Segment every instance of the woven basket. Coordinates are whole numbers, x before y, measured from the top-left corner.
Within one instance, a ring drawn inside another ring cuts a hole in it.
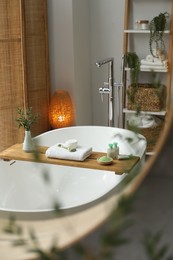
[[[156,144],[159,139],[161,133],[164,126],[164,120],[161,119],[155,116],[155,120],[156,124],[154,126],[146,128],[138,128],[138,132],[144,136],[146,138],[147,142],[147,147],[146,152],[151,152],[153,151]],[[128,121],[127,125],[128,129],[132,129]]]
[[[140,84],[142,83],[138,84],[138,88],[134,95],[134,102],[133,104],[129,98],[128,101],[127,106],[129,110],[137,110],[137,109],[139,106],[142,111],[151,111],[156,112],[160,111],[163,107],[163,101],[164,87],[165,86],[161,85],[161,90],[159,87],[159,95],[157,89],[151,84]],[[131,86],[132,85],[128,86],[128,93],[131,94],[132,94],[133,87]]]
[[[148,128],[146,128],[140,129],[140,133],[146,137],[147,141],[147,150],[145,151],[150,152],[152,152],[153,151],[156,144],[159,139],[160,135],[164,125],[163,120],[161,123],[154,127]]]

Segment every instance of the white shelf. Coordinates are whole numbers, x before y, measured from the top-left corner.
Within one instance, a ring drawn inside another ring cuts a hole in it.
[[[162,110],[157,112],[151,111],[142,111],[139,113],[143,114],[147,114],[151,115],[152,113],[152,115],[165,116],[166,115],[166,111],[164,110]],[[124,108],[123,111],[123,113],[129,113],[133,114],[137,112],[134,110],[129,110],[126,108]]]
[[[156,72],[167,73],[168,71],[169,70],[165,70],[159,69],[161,70],[157,69],[140,69],[141,72]],[[130,71],[131,69],[127,67],[126,66],[125,71]]]
[[[168,71],[166,68],[165,70],[159,69],[140,69],[141,72],[156,72],[167,73]]]
[[[146,34],[150,33],[150,30],[138,30],[132,29],[131,29],[124,30],[124,33],[137,33],[141,34],[144,33],[148,33]],[[170,32],[170,30],[165,30],[164,32],[165,34],[169,34]]]
[[[155,155],[155,152],[153,151],[151,152],[146,152],[146,155],[151,156]]]

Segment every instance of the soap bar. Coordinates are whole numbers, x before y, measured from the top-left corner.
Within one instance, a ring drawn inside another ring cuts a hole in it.
[[[70,139],[66,141],[64,145],[71,150],[76,149],[78,144],[78,143],[76,139]]]

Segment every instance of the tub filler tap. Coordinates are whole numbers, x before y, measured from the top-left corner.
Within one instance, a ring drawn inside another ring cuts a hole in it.
[[[123,87],[124,63],[124,56],[122,57],[121,72],[121,82],[118,83],[114,82],[114,59],[113,57],[109,58],[96,62],[96,65],[98,68],[105,64],[108,64],[108,81],[103,83],[105,84],[103,85],[104,86],[99,88],[99,92],[101,95],[102,100],[104,94],[108,94],[109,95],[108,102],[108,126],[112,127],[116,126],[114,124],[114,101],[114,87],[117,87],[118,91],[118,106],[119,110],[118,121],[118,126],[120,123],[120,118],[119,120],[120,110],[120,88]]]

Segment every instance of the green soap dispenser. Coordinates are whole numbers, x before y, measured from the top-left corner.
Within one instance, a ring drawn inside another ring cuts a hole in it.
[[[114,153],[113,144],[109,144],[107,150],[107,157],[110,158],[114,159]]]

